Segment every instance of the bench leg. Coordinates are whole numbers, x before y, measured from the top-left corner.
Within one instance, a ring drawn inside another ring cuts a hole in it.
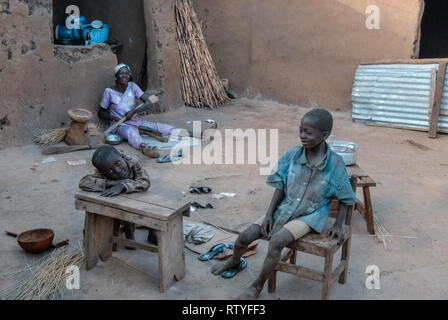
[[[120,220],[116,219],[114,219],[113,231],[113,235],[114,237],[118,237],[119,236],[120,226]],[[114,251],[114,252],[118,250],[118,245],[117,243],[113,243],[112,247],[112,251]]]
[[[112,244],[111,239],[113,232],[114,219],[88,212],[85,213],[84,249],[86,257],[86,266],[87,270],[93,268],[96,264],[99,258],[103,261],[107,260],[112,254]]]
[[[183,214],[178,214],[175,218],[168,222],[168,231],[165,232],[161,231],[157,231],[158,247],[159,271],[160,292],[164,292],[169,289],[173,280],[180,281],[185,275],[185,262],[182,215]]]
[[[331,276],[332,272],[333,258],[333,253],[329,253],[328,252],[325,258],[324,273],[323,285],[322,292],[322,300],[327,300],[329,296],[330,284]]]
[[[369,187],[363,187],[363,194],[365,210],[364,209],[365,214],[365,218],[367,225],[367,229],[370,234],[375,234],[374,228],[373,217],[373,211],[371,199],[370,191]]]

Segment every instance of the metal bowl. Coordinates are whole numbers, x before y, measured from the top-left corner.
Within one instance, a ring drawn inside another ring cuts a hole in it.
[[[17,238],[18,244],[26,251],[32,253],[38,253],[42,252],[46,250],[51,246],[54,236],[54,232],[50,229],[37,229],[33,230],[26,231],[18,235]]]
[[[123,137],[119,135],[113,134],[109,134],[105,136],[105,142],[108,144],[112,145],[116,145],[120,144],[123,140]]]
[[[335,140],[335,136],[330,136],[330,137],[327,142],[333,151],[342,157],[343,161],[346,166],[355,165],[357,160],[358,149],[359,145],[353,142],[337,140]]]

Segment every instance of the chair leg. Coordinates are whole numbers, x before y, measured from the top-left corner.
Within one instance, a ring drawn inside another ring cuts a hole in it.
[[[341,255],[341,261],[345,260],[346,265],[345,266],[344,270],[340,276],[338,282],[342,284],[345,284],[347,279],[348,270],[349,262],[349,258],[351,239],[351,233],[348,238],[343,245]]]
[[[326,256],[325,259],[324,272],[324,276],[322,292],[322,300],[327,300],[329,296],[330,285],[330,281],[332,272],[333,258],[333,252],[329,252]]]
[[[275,292],[276,288],[276,279],[277,271],[272,271],[270,275],[268,277],[268,293],[272,293]]]
[[[297,250],[294,250],[290,258],[290,263],[295,265],[296,264],[297,254]]]

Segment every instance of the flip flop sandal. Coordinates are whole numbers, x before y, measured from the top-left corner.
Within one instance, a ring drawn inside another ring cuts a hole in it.
[[[205,186],[199,187],[197,187],[191,186],[189,190],[191,194],[192,193],[196,193],[198,194],[205,193],[209,193],[213,190],[210,188]]]
[[[177,161],[181,158],[177,157],[171,158],[170,155],[167,155],[157,159],[156,162],[159,163],[168,163],[173,161]]]
[[[206,206],[204,206],[197,202],[194,202],[190,205],[196,208],[206,209],[207,208],[212,209],[214,208],[212,204],[208,203],[207,202]]]
[[[231,278],[233,277],[242,270],[246,268],[247,266],[247,260],[241,257],[239,265],[235,267],[232,267],[221,273],[221,276],[224,278]]]
[[[202,261],[207,261],[212,260],[214,256],[222,252],[223,252],[224,248],[233,249],[233,244],[229,243],[219,243],[221,244],[217,244],[211,248],[210,249],[209,251],[203,253],[198,256],[198,259]]]

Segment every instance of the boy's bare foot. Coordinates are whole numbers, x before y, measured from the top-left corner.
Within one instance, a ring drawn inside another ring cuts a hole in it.
[[[262,287],[260,288],[252,284],[252,285],[244,290],[236,299],[239,300],[253,300],[258,299],[261,293],[262,289]]]
[[[235,263],[232,262],[232,259],[227,260],[229,261],[217,263],[212,267],[211,271],[214,275],[218,275],[230,268],[239,266],[239,262],[235,264]]]
[[[159,152],[155,150],[150,148],[149,146],[143,145],[141,147],[140,145],[140,150],[143,154],[152,158],[158,158],[160,157],[160,153]]]

